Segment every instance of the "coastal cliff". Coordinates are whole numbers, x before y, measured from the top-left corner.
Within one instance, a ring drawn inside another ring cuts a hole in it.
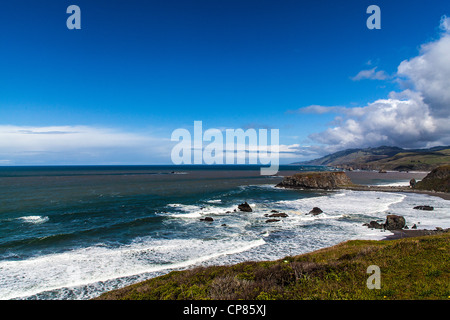
[[[344,187],[353,185],[353,184],[349,177],[343,172],[301,172],[284,178],[283,181],[276,185],[278,187],[290,188],[307,189],[336,189]]]
[[[418,190],[426,190],[442,192],[450,192],[450,165],[441,166],[436,168],[429,173],[423,180],[415,184],[414,188]]]

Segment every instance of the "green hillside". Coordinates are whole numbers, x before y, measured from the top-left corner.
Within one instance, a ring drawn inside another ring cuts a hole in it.
[[[422,171],[429,171],[439,166],[443,165],[450,164],[450,146],[436,147],[428,149],[420,149],[408,150],[395,147],[387,147],[359,149],[350,149],[334,153],[321,158],[309,161],[296,163],[294,164],[309,165],[321,165],[332,166],[347,169],[392,170],[407,171],[411,170]]]

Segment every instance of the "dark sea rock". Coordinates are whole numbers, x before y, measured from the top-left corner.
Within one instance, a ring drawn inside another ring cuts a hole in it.
[[[384,227],[384,225],[379,223],[376,221],[371,221],[367,224],[364,224],[364,226],[367,226],[372,229],[383,229]]]
[[[450,192],[450,165],[444,165],[434,169],[425,177],[420,181],[415,184],[415,189],[422,190],[426,190],[444,192]]]
[[[399,230],[404,228],[406,224],[405,218],[403,216],[395,215],[388,215],[386,218],[386,223],[385,221],[384,228],[387,230]]]
[[[323,212],[319,207],[315,207],[307,214],[311,214],[315,216],[316,215],[323,213]]]
[[[285,177],[282,182],[281,182],[275,186],[280,187],[289,188],[304,189],[337,189],[343,186],[348,186],[353,184],[349,177],[343,172],[328,172],[324,171],[322,172],[304,172],[295,174],[292,176]]]
[[[282,212],[278,213],[274,213],[267,216],[269,217],[287,217],[289,216],[285,213],[281,213]]]
[[[206,217],[199,220],[202,221],[210,222],[214,221],[214,219],[210,217]]]
[[[368,223],[363,224],[363,226],[367,226],[368,228],[375,229],[396,230],[407,229],[406,222],[405,218],[403,216],[395,215],[388,215],[384,224],[382,224],[376,221],[371,221]],[[412,229],[416,229],[416,225],[413,225]]]
[[[281,220],[275,219],[269,219],[264,222],[269,223],[274,222],[278,222]]]
[[[418,210],[433,211],[434,209],[434,207],[426,205],[420,205],[422,206],[417,206],[412,209],[414,209]]]
[[[253,211],[249,204],[246,201],[245,203],[238,205],[238,209],[241,211],[246,212],[251,212]]]

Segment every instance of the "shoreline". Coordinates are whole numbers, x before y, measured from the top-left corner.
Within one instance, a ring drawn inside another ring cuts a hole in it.
[[[422,172],[414,171],[410,172],[390,171],[383,173],[372,171],[345,171],[345,173],[354,185],[343,185],[333,189],[334,190],[345,190],[364,191],[387,192],[401,192],[423,194],[439,197],[445,200],[450,200],[450,193],[429,190],[413,189],[409,186],[409,182],[411,179],[422,180],[430,172]],[[395,186],[387,185],[382,185],[370,184],[374,181],[397,182],[401,180],[405,182],[405,186],[399,185]],[[281,188],[292,189],[303,189],[290,186],[277,186]]]
[[[349,186],[341,186],[337,188],[329,190],[345,190],[362,191],[385,192],[409,193],[426,194],[426,195],[435,196],[445,200],[450,200],[450,193],[423,190],[411,189],[410,187],[394,186],[387,186],[365,185],[353,185]],[[278,186],[278,188],[291,189],[307,190],[309,189],[290,187]],[[327,191],[327,189],[310,189],[313,190],[322,190]]]
[[[388,235],[383,239],[378,241],[390,240],[394,240],[407,238],[411,238],[436,235],[450,232],[450,230],[449,229],[441,230],[435,230],[419,229],[415,230],[407,229],[401,229],[399,230],[391,230],[389,231],[393,234]]]
[[[379,186],[373,185],[369,186],[359,185],[353,186],[345,186],[338,188],[344,190],[365,191],[388,192],[402,192],[411,193],[424,194],[439,197],[445,200],[450,200],[450,193],[432,191],[412,189],[410,187],[392,186]]]
[[[414,189],[409,186],[409,180],[414,179],[423,179],[430,172],[404,172],[390,171],[386,172],[366,171],[350,171],[345,173],[350,179],[353,184],[351,185],[341,185],[330,190],[344,190],[363,191],[382,192],[423,194],[440,198],[444,200],[450,200],[450,193],[444,192],[416,189]],[[391,240],[432,235],[441,234],[446,232],[450,232],[449,229],[442,229],[436,226],[436,230],[418,229],[414,229],[386,230],[391,232],[379,241],[387,240]],[[405,185],[384,185],[364,184],[376,181],[397,182],[400,180],[405,181]],[[304,189],[293,186],[276,186],[280,188],[291,189]]]
[[[389,171],[385,173],[370,171],[351,171],[345,173],[356,186],[343,186],[342,189],[346,189],[360,191],[368,191],[391,192],[403,192],[423,194],[439,197],[445,200],[450,200],[450,193],[417,189],[413,189],[409,187],[409,180],[414,179],[421,180],[430,173],[428,172],[401,172]],[[371,180],[389,180],[393,181],[404,180],[407,186],[394,186],[372,185],[364,184]]]

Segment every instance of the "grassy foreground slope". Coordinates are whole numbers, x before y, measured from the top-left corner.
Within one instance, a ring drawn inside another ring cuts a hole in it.
[[[129,299],[134,300],[187,299],[191,300],[204,299],[246,299],[250,300],[289,299],[450,299],[450,233],[437,235],[384,241],[355,240],[342,243],[335,246],[310,253],[274,261],[256,262],[245,262],[230,266],[197,267],[187,271],[177,271],[130,286],[103,294],[98,299]],[[366,272],[369,265],[378,265],[381,271],[381,289],[368,289],[366,283],[369,276]]]

